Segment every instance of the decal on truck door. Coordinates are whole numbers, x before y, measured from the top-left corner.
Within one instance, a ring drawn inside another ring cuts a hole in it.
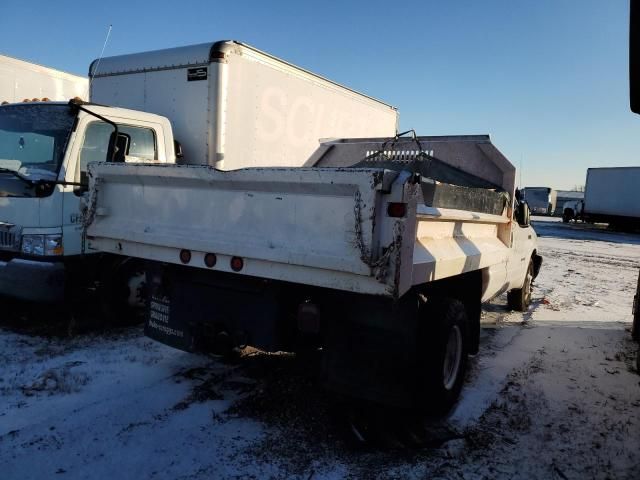
[[[207,67],[198,67],[196,68],[189,68],[187,72],[187,81],[193,81],[206,80],[208,75]]]

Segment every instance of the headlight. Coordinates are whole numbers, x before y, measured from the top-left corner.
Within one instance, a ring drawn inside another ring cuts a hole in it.
[[[62,235],[57,234],[55,235],[45,235],[45,255],[63,255],[64,252],[62,239]]]
[[[22,247],[21,249],[22,253],[28,254],[29,255],[33,254],[33,235],[23,235],[22,240]]]
[[[58,234],[50,235],[28,234],[22,236],[22,253],[30,255],[46,256],[56,256],[63,255],[64,252],[62,239],[62,235]]]

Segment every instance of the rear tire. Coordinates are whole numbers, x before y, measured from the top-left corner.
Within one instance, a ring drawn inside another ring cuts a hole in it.
[[[418,405],[427,407],[429,413],[439,415],[445,414],[453,407],[459,396],[465,376],[468,352],[468,323],[466,311],[464,305],[458,300],[450,298],[430,300],[420,309],[420,330],[419,335],[417,379],[420,379],[418,383]]]
[[[523,287],[518,289],[512,289],[507,295],[508,304],[510,309],[522,312],[526,312],[531,304],[531,295],[533,276],[533,262],[530,260],[526,273]]]

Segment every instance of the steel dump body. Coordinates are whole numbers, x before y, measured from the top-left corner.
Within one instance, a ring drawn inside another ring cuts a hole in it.
[[[511,254],[510,217],[511,203],[506,202],[500,214],[472,212],[424,205],[420,176],[402,169],[333,167],[277,168],[254,168],[223,172],[210,167],[95,164],[91,166],[94,215],[88,230],[89,248],[168,263],[182,264],[180,252],[187,249],[192,253],[188,266],[207,270],[203,256],[213,252],[218,259],[212,270],[234,273],[229,261],[235,256],[244,259],[244,267],[236,274],[358,293],[399,298],[413,286],[475,270],[484,270],[483,298],[490,298],[510,284],[516,287],[521,275],[510,275],[508,265]],[[389,202],[406,204],[406,213],[393,218],[388,212]],[[509,189],[513,171],[504,171],[505,186]]]
[[[245,258],[243,274],[275,279],[333,287],[351,291],[384,294],[387,287],[371,278],[369,267],[360,260],[355,240],[354,200],[356,191],[361,193],[363,214],[362,239],[368,246],[372,240],[372,214],[377,192],[385,184],[385,172],[377,170],[345,171],[306,169],[251,169],[227,172],[201,167],[179,167],[169,168],[145,166],[140,169],[117,165],[101,165],[93,171],[99,177],[97,215],[88,231],[91,248],[172,263],[182,263],[174,251],[189,249],[194,255],[190,265],[206,268],[202,256],[209,251],[218,255],[216,270],[232,272],[228,262],[233,255]],[[386,181],[390,182],[392,172],[386,172]]]

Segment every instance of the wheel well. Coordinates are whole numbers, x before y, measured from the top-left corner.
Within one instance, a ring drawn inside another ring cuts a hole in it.
[[[465,307],[468,323],[468,349],[469,353],[473,354],[477,353],[479,348],[481,307],[482,285],[482,274],[480,270],[467,273],[425,284],[420,288],[420,292],[427,296],[438,296],[454,298],[460,300]]]

